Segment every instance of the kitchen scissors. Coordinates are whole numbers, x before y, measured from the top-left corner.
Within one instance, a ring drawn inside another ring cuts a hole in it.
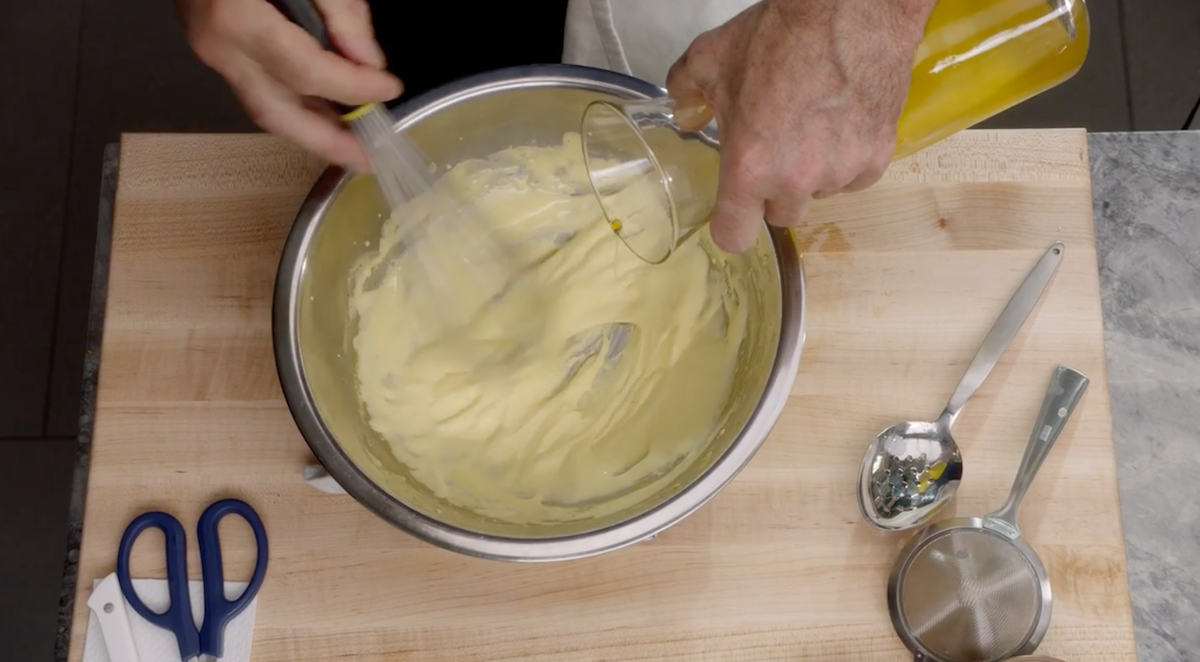
[[[202,573],[202,589],[204,610],[202,627],[196,628],[189,595],[187,567],[187,547],[184,529],[178,520],[170,514],[158,511],[146,512],[134,519],[125,530],[119,546],[116,573],[122,591],[127,601],[138,614],[154,625],[175,633],[182,662],[216,660],[223,655],[223,636],[226,625],[248,606],[260,589],[267,568],[268,556],[268,541],[265,529],[257,512],[246,502],[232,498],[218,501],[207,507],[198,520],[197,531]],[[166,567],[170,604],[164,612],[158,613],[148,608],[135,592],[130,575],[130,556],[136,539],[146,528],[157,528],[164,534]],[[257,554],[253,575],[242,594],[234,600],[225,599],[223,567],[218,530],[219,521],[229,514],[237,514],[248,523],[255,537]]]

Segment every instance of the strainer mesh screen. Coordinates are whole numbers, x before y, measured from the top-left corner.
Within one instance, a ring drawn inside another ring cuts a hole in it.
[[[927,649],[947,662],[990,662],[1008,658],[1022,645],[1037,625],[1040,607],[1040,588],[1034,569],[1020,549],[1005,538],[983,529],[948,529],[916,550],[898,584],[897,606],[910,633]]]

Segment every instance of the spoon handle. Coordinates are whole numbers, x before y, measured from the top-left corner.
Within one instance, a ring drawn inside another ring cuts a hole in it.
[[[983,342],[952,395],[940,419],[947,429],[951,426],[963,407],[983,383],[1010,344],[1037,303],[1062,259],[1064,250],[1063,242],[1055,242],[1037,263],[1005,307]]]
[[[1064,366],[1057,366],[1053,374],[1007,501],[991,516],[1017,528],[1016,515],[1021,502],[1076,406],[1082,397],[1089,383],[1089,379],[1081,373]]]

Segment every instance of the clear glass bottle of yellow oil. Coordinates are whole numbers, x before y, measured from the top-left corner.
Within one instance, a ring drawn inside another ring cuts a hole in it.
[[[909,93],[897,129],[896,159],[907,156],[956,132],[976,124],[1049,89],[1072,77],[1081,67],[1087,55],[1090,35],[1088,14],[1084,0],[939,0],[932,12],[916,54]]]

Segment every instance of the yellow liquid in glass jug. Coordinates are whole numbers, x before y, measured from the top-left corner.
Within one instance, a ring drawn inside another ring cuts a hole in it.
[[[916,53],[909,93],[897,127],[898,137],[894,158],[902,158],[999,113],[1065,81],[1079,70],[1087,56],[1090,34],[1088,16],[1084,0],[939,0],[928,20],[924,37]]]

